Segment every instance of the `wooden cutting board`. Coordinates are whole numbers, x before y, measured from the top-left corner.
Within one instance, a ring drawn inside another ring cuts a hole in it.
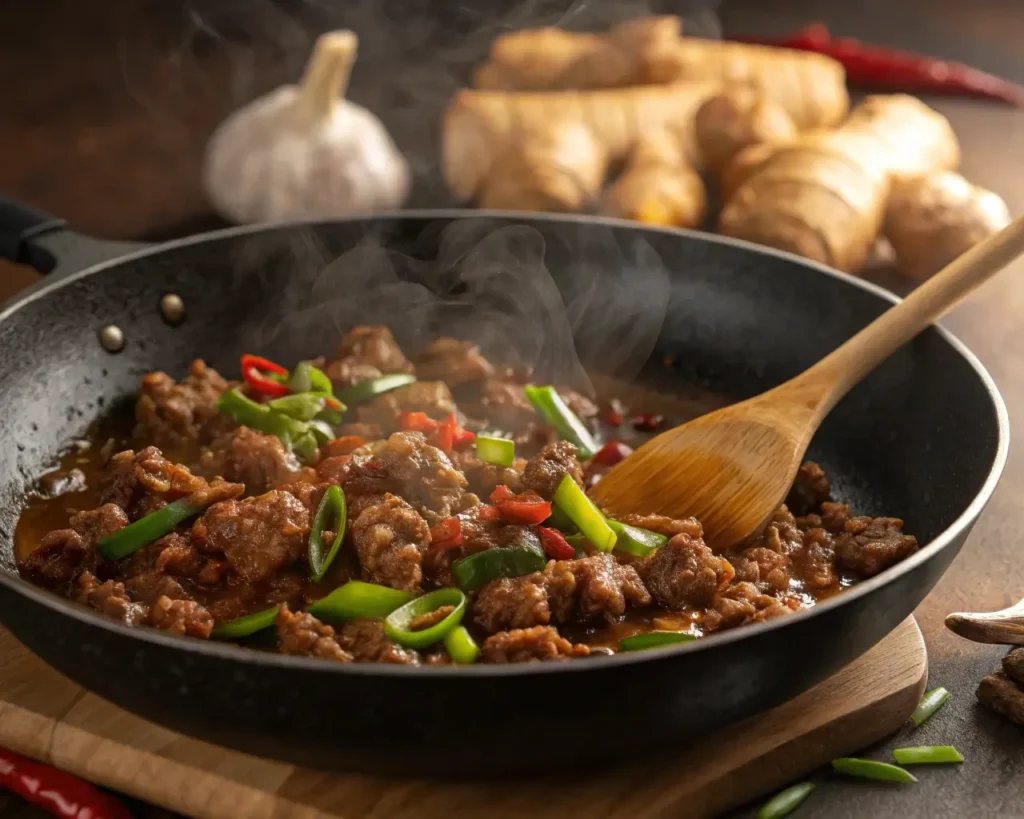
[[[839,756],[850,754],[895,731],[907,720],[923,692],[927,676],[927,654],[917,623],[909,617],[888,637],[852,664],[796,699],[737,726],[717,738],[629,768],[554,783],[456,784],[325,773],[253,757],[189,738],[143,720],[87,692],[46,665],[0,628],[0,746],[53,764],[99,784],[189,816],[216,819],[243,817],[247,819],[460,819],[464,817],[555,817],[583,815],[608,819],[663,816],[708,817],[768,793]]]

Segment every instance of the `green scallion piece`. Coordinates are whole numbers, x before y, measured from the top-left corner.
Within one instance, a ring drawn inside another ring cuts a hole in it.
[[[248,398],[237,388],[232,388],[221,395],[216,404],[217,411],[229,416],[237,423],[258,431],[277,436],[286,446],[290,446],[299,438],[309,432],[306,424],[281,412],[274,412],[266,405],[262,405]]]
[[[480,654],[480,648],[463,625],[458,625],[446,634],[444,638],[444,645],[449,655],[456,664],[473,664]]]
[[[179,524],[203,511],[204,507],[190,503],[186,498],[171,503],[137,520],[120,530],[102,538],[96,544],[98,552],[107,560],[120,560],[169,533]]]
[[[616,544],[617,536],[602,513],[570,476],[565,474],[559,484],[554,495],[554,502],[597,549],[603,552],[611,552]]]
[[[631,651],[649,649],[670,645],[694,641],[698,638],[691,633],[660,630],[631,636],[620,640],[619,645],[619,651]]]
[[[379,395],[410,384],[416,380],[415,376],[408,374],[392,374],[376,379],[359,383],[340,392],[336,396],[338,400],[348,407],[364,402]]]
[[[566,540],[568,544],[574,548],[576,558],[586,557],[586,547],[589,542],[583,533],[577,533],[566,535]]]
[[[333,386],[328,376],[321,370],[315,367],[311,361],[301,361],[295,367],[286,383],[293,393],[303,393],[311,391],[325,393],[333,396]]]
[[[412,600],[413,596],[407,592],[376,584],[353,580],[339,587],[326,596],[307,607],[307,611],[322,621],[328,623],[336,623],[355,618],[368,618],[383,619],[394,611]]]
[[[300,421],[308,421],[314,418],[324,410],[326,405],[326,396],[311,392],[300,392],[274,399],[265,405],[275,412],[284,414]]]
[[[900,767],[887,763],[855,758],[840,758],[832,761],[833,770],[841,774],[880,781],[899,783],[913,783],[918,780],[907,771]]]
[[[937,687],[924,695],[912,714],[911,718],[915,726],[920,726],[925,722],[948,700],[951,695],[949,691],[942,687]]]
[[[578,531],[576,526],[560,508],[553,504],[551,514],[544,522],[545,526],[556,529],[567,535],[573,534]]]
[[[900,765],[927,764],[956,763],[963,763],[964,757],[952,746],[919,746],[893,749],[893,758]]]
[[[340,486],[332,485],[326,491],[319,505],[312,524],[308,544],[308,556],[313,580],[318,583],[324,576],[337,555],[344,538],[347,520],[347,509],[345,495]],[[335,538],[329,547],[323,543],[322,534],[327,527],[335,531]]]
[[[638,557],[643,557],[651,553],[665,544],[668,538],[664,535],[609,519],[608,524],[617,537],[615,545],[616,550]]]
[[[248,636],[271,627],[274,625],[278,611],[280,607],[276,605],[268,609],[220,623],[214,627],[211,633],[211,638],[220,639],[236,639]]]
[[[417,649],[426,648],[444,639],[449,632],[460,624],[465,612],[467,599],[464,593],[457,588],[445,587],[416,598],[389,614],[384,622],[384,630],[388,637],[406,647]],[[439,622],[421,630],[413,630],[409,627],[415,619],[445,606],[454,606],[453,610]]]
[[[804,782],[792,786],[778,793],[762,806],[756,815],[756,819],[780,819],[792,813],[798,806],[804,802],[815,788],[814,783]]]
[[[562,438],[574,444],[578,451],[577,455],[582,460],[592,457],[598,449],[598,445],[591,434],[577,416],[569,409],[553,386],[528,386],[523,389],[528,399],[545,421],[556,429]]]
[[[334,430],[328,422],[318,418],[308,421],[309,430],[313,435],[319,444],[327,443],[335,439]]]
[[[476,454],[481,461],[503,467],[513,467],[515,456],[515,445],[512,440],[485,436],[477,436],[475,442]]]
[[[500,548],[487,549],[457,560],[451,565],[451,572],[458,588],[466,592],[476,590],[492,580],[504,577],[517,577],[543,570],[547,562],[547,558],[541,549],[530,546],[512,546]]]

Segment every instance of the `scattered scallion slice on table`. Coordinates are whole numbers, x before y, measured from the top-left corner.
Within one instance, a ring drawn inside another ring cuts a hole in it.
[[[444,646],[452,660],[458,664],[471,664],[477,659],[480,653],[480,648],[463,625],[458,625],[446,634],[444,638]]]
[[[490,549],[473,554],[454,562],[450,569],[459,589],[468,592],[479,588],[492,580],[503,577],[516,577],[543,570],[547,562],[547,557],[541,549],[530,546],[519,546],[506,548]]]
[[[392,612],[385,620],[384,629],[388,637],[406,647],[417,649],[423,649],[443,640],[450,631],[460,624],[465,612],[467,599],[463,592],[455,588],[445,587],[416,598]],[[411,626],[416,619],[445,606],[452,606],[452,610],[439,622],[419,630],[412,630]]]
[[[919,746],[893,749],[893,758],[900,765],[925,764],[961,763],[965,758],[952,746]]]
[[[608,524],[617,537],[615,545],[616,550],[638,557],[643,557],[651,553],[665,544],[668,538],[664,535],[609,519]]]
[[[598,449],[598,445],[591,434],[577,416],[569,409],[553,386],[528,386],[523,389],[528,399],[545,421],[556,429],[562,438],[574,444],[578,451],[578,457],[582,460],[592,457]]]
[[[476,453],[479,460],[491,464],[504,467],[512,467],[515,457],[515,445],[512,440],[500,438],[483,436],[477,436],[475,440]]]
[[[236,639],[248,636],[271,627],[274,625],[278,611],[280,607],[276,605],[271,608],[220,623],[212,630],[211,637],[217,639]]]
[[[384,618],[414,598],[410,593],[381,585],[354,580],[339,587],[326,596],[307,607],[307,612],[327,623],[335,623],[356,618]]]
[[[332,485],[326,491],[319,505],[312,524],[308,545],[308,554],[312,579],[318,582],[323,578],[338,553],[344,538],[347,520],[347,509],[344,491],[338,486]],[[331,544],[324,544],[322,535],[326,528],[335,531],[335,538]]]
[[[912,714],[911,718],[915,726],[920,726],[930,718],[951,696],[949,691],[942,687],[938,687],[928,692],[924,695]]]
[[[366,401],[377,396],[412,383],[416,380],[415,376],[408,374],[392,374],[376,379],[362,382],[337,393],[336,397],[340,402],[349,407]]]
[[[169,504],[137,520],[125,527],[100,539],[97,543],[97,549],[103,558],[110,560],[120,560],[169,533],[179,524],[203,511],[205,506],[189,503],[188,499],[184,498]]]
[[[832,769],[838,773],[856,777],[896,783],[913,783],[917,781],[916,777],[901,767],[887,763],[855,758],[839,758],[832,761]]]
[[[815,788],[814,783],[804,782],[792,786],[778,793],[762,806],[756,815],[756,819],[780,819],[792,813],[799,805],[803,803]]]
[[[586,494],[575,482],[570,475],[566,474],[559,483],[554,496],[555,505],[559,508],[599,551],[610,552],[616,545],[617,536],[602,513]]]
[[[619,651],[631,651],[648,649],[687,642],[697,639],[692,633],[660,630],[630,636],[619,641]]]

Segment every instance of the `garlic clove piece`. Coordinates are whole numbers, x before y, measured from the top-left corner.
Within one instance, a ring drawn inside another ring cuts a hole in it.
[[[300,85],[285,85],[239,109],[220,125],[208,142],[203,171],[203,189],[216,211],[231,222],[246,223],[299,219],[329,219],[401,208],[411,183],[408,165],[381,121],[370,111],[341,97],[356,53],[357,39],[352,32],[344,31],[321,35]]]

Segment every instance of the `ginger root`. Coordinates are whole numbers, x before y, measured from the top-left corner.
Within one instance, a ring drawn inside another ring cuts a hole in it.
[[[796,135],[796,129],[790,117],[781,106],[766,99],[753,89],[742,86],[728,89],[705,100],[696,113],[694,122],[695,136],[703,164],[707,170],[717,173],[727,166],[736,155],[749,146],[760,144],[780,144],[792,141]]]
[[[995,193],[972,184],[959,174],[951,171],[942,170],[928,174],[903,178],[896,181],[889,199],[885,220],[885,233],[893,247],[900,272],[917,280],[924,280],[981,241],[1009,224],[1010,214],[1004,201]]]
[[[954,168],[959,162],[959,145],[947,120],[915,98],[903,95],[868,97],[838,130],[808,133],[774,151],[728,199],[719,217],[720,233],[786,250],[846,271],[860,271],[881,228],[890,187],[893,179],[933,170]]]
[[[645,135],[637,145],[620,176],[607,192],[603,210],[610,215],[636,220],[644,223],[677,227],[694,228],[700,226],[706,212],[706,195],[702,179],[687,161],[681,147],[668,135],[662,132]]]
[[[738,152],[721,170],[718,181],[719,185],[719,197],[723,203],[728,202],[736,191],[768,161],[785,143],[774,144],[770,143],[760,143],[751,145]]]
[[[698,159],[693,130],[693,116],[698,106],[718,88],[714,83],[686,84],[588,91],[521,93],[494,91],[462,90],[454,96],[445,113],[443,124],[443,175],[449,189],[459,199],[472,200],[481,196],[492,174],[507,175],[501,166],[517,143],[559,139],[537,135],[565,129],[586,128],[595,144],[601,147],[601,160],[612,163],[626,159],[643,134],[665,131],[680,145],[686,157],[694,164]],[[592,174],[577,168],[588,180]]]
[[[488,61],[478,69],[473,80],[477,88],[509,90],[548,90],[587,89],[683,82],[710,82],[750,86],[768,100],[784,108],[798,129],[836,125],[846,115],[849,104],[844,70],[838,62],[824,55],[782,48],[682,37],[682,20],[673,16],[640,18],[600,34],[578,34],[551,28],[518,31],[501,36],[493,43]]]

